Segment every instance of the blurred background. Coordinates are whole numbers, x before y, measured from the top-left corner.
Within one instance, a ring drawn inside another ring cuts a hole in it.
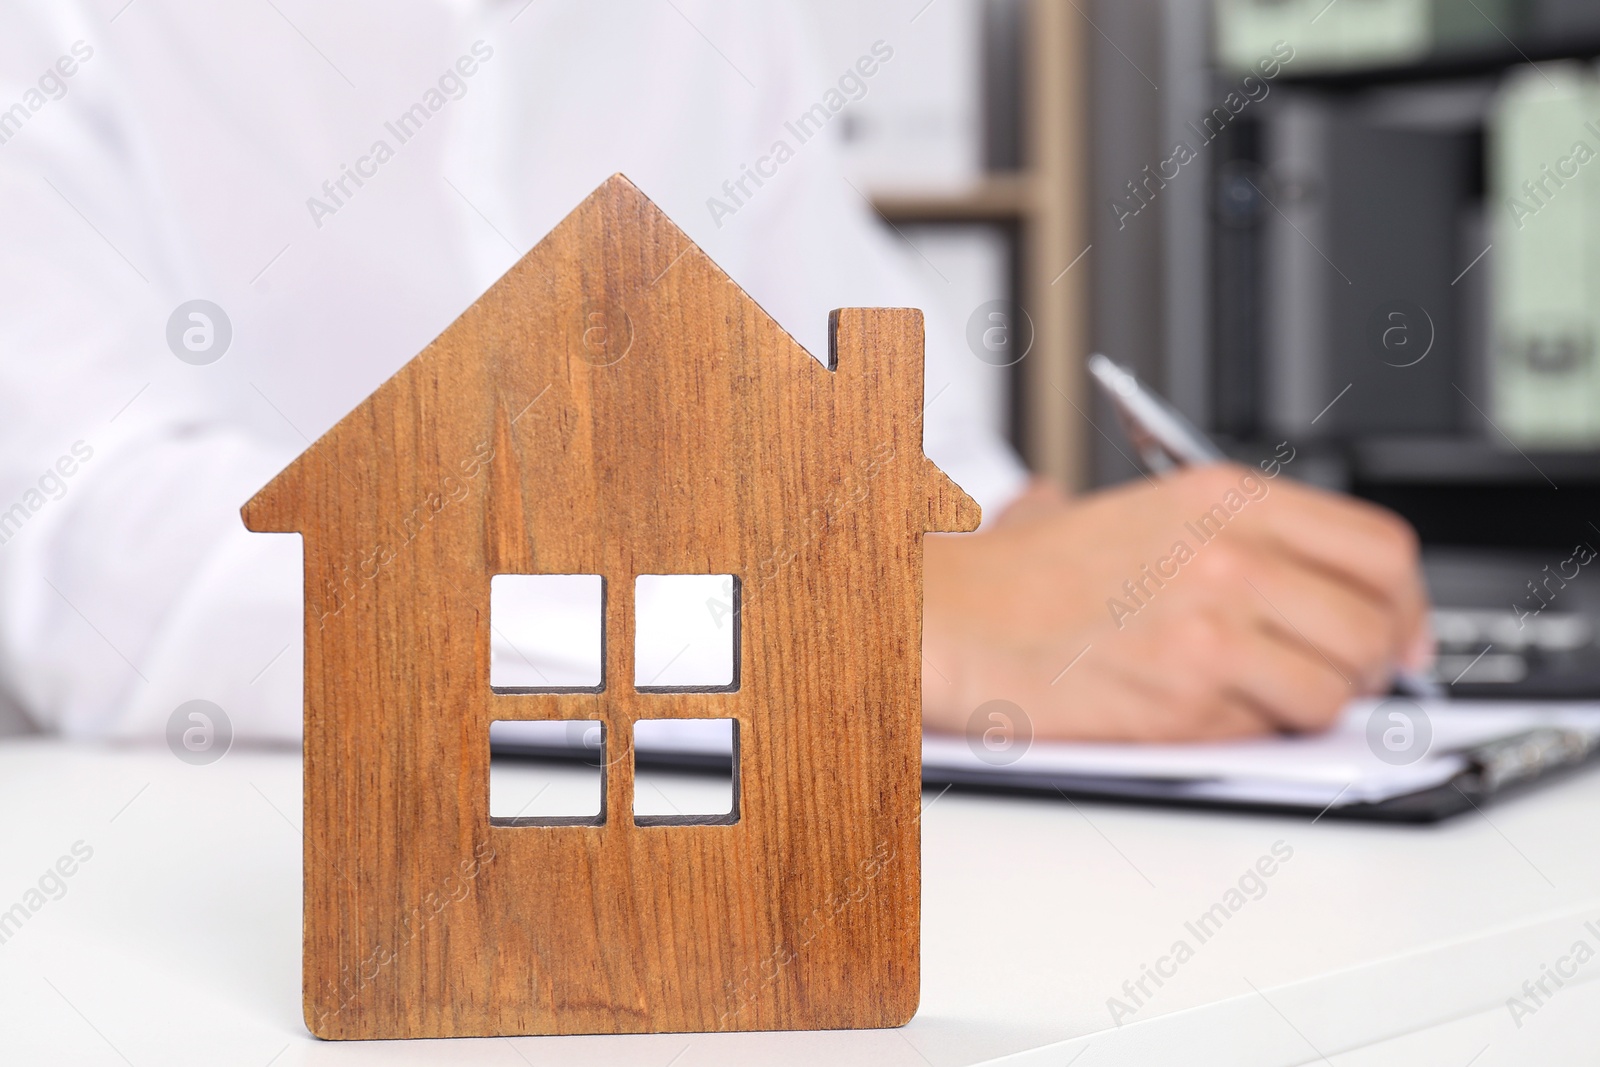
[[[1442,653],[1436,673],[1466,695],[1600,693],[1594,623],[1600,600],[1583,573],[1600,539],[1600,81],[1600,2],[1559,0],[936,0],[916,15],[919,32],[849,115],[846,144],[855,179],[981,356],[971,367],[992,419],[1037,470],[1083,488],[1136,476],[1114,418],[1084,384],[1079,354],[1099,349],[1130,365],[1241,461],[1290,456],[1289,474],[1380,502],[1407,517],[1422,534]],[[905,4],[813,0],[833,67]]]

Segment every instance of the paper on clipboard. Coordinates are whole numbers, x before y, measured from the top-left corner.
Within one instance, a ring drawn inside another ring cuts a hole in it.
[[[1013,760],[1000,765],[980,757],[966,737],[928,734],[924,740],[924,777],[953,772],[1003,785],[1007,778],[1061,778],[1127,784],[1122,793],[1258,804],[1341,805],[1379,802],[1445,784],[1467,767],[1466,750],[1540,726],[1560,726],[1600,739],[1600,702],[1566,703],[1404,701],[1399,707],[1414,716],[1419,710],[1432,737],[1415,758],[1390,756],[1391,763],[1378,754],[1391,705],[1389,700],[1353,701],[1330,731],[1314,735],[1265,737],[1229,742],[1170,745],[1033,742]],[[1375,739],[1369,742],[1369,723],[1379,715]]]

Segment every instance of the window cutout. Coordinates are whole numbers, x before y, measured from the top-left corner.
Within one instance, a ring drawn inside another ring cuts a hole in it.
[[[636,624],[634,686],[639,691],[732,691],[738,689],[739,609],[739,582],[733,575],[638,575],[635,586]]]
[[[599,825],[604,823],[605,773],[605,740],[603,723],[591,720],[565,721],[495,721],[490,723],[489,738],[491,748],[489,810],[491,826],[522,826]]]
[[[490,686],[499,690],[556,692],[597,691],[603,688],[604,622],[604,585],[601,575],[502,574],[491,577],[489,618],[491,629]]]
[[[726,825],[738,822],[738,723],[732,719],[645,719],[634,723],[635,778],[633,803],[635,822],[639,826]]]

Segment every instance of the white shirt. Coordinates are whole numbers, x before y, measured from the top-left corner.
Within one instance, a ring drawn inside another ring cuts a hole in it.
[[[246,533],[237,510],[270,477],[430,341],[611,172],[623,171],[809,350],[824,353],[827,311],[838,306],[929,306],[838,160],[839,115],[802,143],[787,126],[827,98],[839,75],[811,67],[804,21],[780,3],[661,2],[452,4],[428,0],[224,5],[166,0],[80,4],[28,0],[0,18],[0,432],[0,676],[8,696],[41,725],[77,735],[159,735],[177,705],[201,697],[223,707],[240,738],[298,738],[301,720],[301,582],[299,538]],[[1009,448],[987,431],[952,368],[968,358],[957,324],[929,322],[926,452],[992,513],[1020,491],[1025,474]],[[196,297],[219,304],[232,326],[228,351],[207,366],[182,362],[167,345],[168,316]]]

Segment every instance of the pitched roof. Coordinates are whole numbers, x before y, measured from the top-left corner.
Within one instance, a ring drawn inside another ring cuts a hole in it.
[[[840,415],[831,399],[842,387],[873,391],[872,398],[852,397],[855,407],[889,405],[891,419],[913,419],[920,460],[921,313],[900,312],[915,319],[916,351],[896,353],[893,342],[871,349],[874,357],[916,366],[870,367],[860,357],[831,374],[747,295],[629,180],[617,173],[596,189],[433,341],[268,483],[241,511],[249,529],[299,531],[314,518],[315,484],[337,478],[361,490],[373,472],[353,468],[397,458],[392,438],[402,433],[455,435],[463,423],[479,423],[474,439],[488,440],[541,402],[582,408],[595,423],[632,424],[653,415],[660,422],[733,417],[728,413],[751,408],[744,432],[770,434],[798,418],[833,419]],[[935,529],[969,529],[976,524],[977,506],[925,459],[931,511],[946,517]],[[766,395],[775,388],[785,393],[774,407],[738,392],[742,388]],[[585,367],[611,369],[609,396]],[[703,411],[681,411],[683,397],[704,403]],[[663,396],[674,379],[679,407]],[[871,322],[843,328],[872,333]],[[735,394],[711,380],[721,374]],[[855,431],[864,425],[855,418],[843,420]]]

